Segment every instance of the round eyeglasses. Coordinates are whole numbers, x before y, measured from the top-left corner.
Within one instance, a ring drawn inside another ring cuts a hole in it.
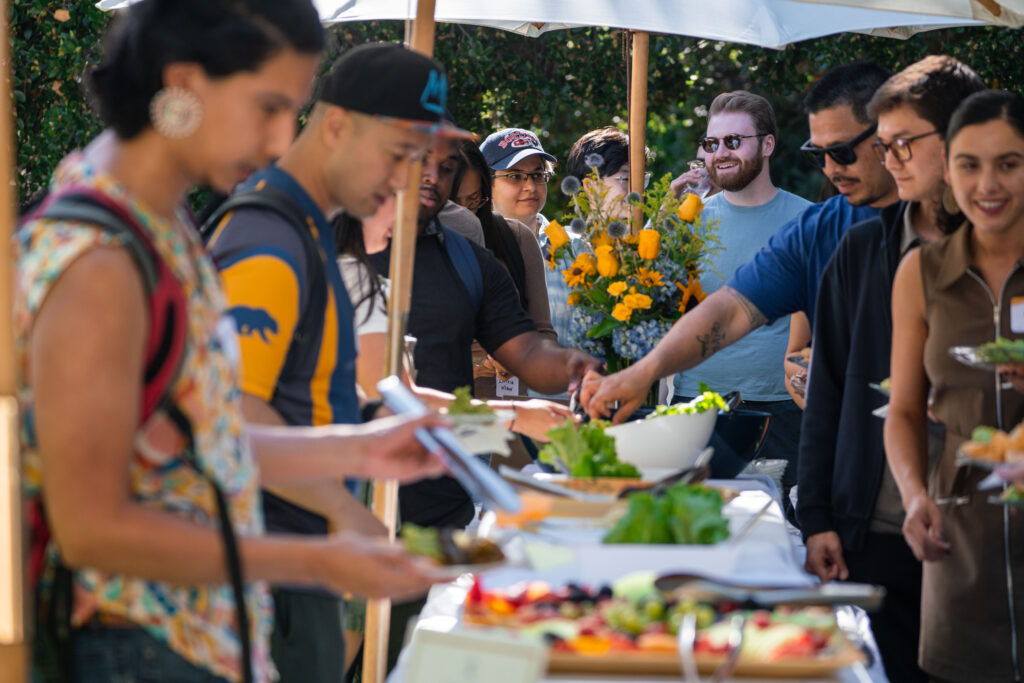
[[[887,152],[892,154],[897,161],[904,162],[909,161],[912,157],[911,143],[919,139],[932,135],[939,134],[938,130],[932,131],[909,137],[903,138],[897,138],[889,143],[884,143],[879,139],[872,144],[872,148],[880,162],[884,165],[886,160],[886,156]]]

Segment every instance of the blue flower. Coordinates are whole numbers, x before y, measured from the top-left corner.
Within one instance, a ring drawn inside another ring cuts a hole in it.
[[[671,327],[672,323],[668,321],[656,320],[648,320],[639,323],[629,328],[616,328],[612,334],[612,350],[621,358],[629,360],[637,360],[648,354],[668,331]]]
[[[594,313],[580,306],[572,307],[567,340],[568,346],[580,349],[593,355],[603,362],[606,358],[606,350],[604,340],[587,338],[586,333],[603,319],[603,314]]]
[[[575,177],[570,175],[565,177],[561,182],[560,188],[563,194],[570,196],[576,195],[581,190],[581,182]]]

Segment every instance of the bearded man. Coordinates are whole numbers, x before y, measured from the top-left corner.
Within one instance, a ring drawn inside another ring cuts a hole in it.
[[[702,217],[718,221],[721,251],[710,258],[714,268],[706,269],[701,278],[703,289],[709,293],[718,290],[739,267],[754,257],[776,231],[810,205],[808,201],[774,186],[770,177],[770,160],[776,148],[777,128],[774,111],[766,98],[744,91],[734,91],[718,95],[711,104],[707,132],[699,141],[711,181],[724,190],[708,199]],[[699,393],[699,381],[720,392],[739,390],[745,407],[771,414],[768,433],[759,457],[794,461],[798,449],[801,412],[788,394],[779,360],[786,352],[789,330],[788,318],[782,318],[759,328],[694,368],[676,375],[674,381],[675,401],[688,400]],[[796,466],[788,466],[782,479],[787,490],[796,480]]]

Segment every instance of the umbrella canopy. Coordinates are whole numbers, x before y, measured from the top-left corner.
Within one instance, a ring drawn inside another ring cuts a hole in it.
[[[439,22],[464,23],[497,28],[533,36],[552,30],[585,26],[604,26],[656,33],[674,34],[775,48],[799,41],[847,31],[854,31],[904,38],[921,31],[946,27],[992,23],[1022,25],[1024,17],[1004,9],[999,17],[983,8],[982,3],[1002,9],[991,0],[943,0],[721,0],[711,3],[689,1],[668,3],[663,0],[521,0],[513,3],[472,0],[437,0],[435,19]],[[325,22],[335,22],[390,19],[414,19],[415,9],[407,0],[315,0]],[[1024,0],[1004,0],[1003,5],[1024,4]]]
[[[713,3],[688,1],[638,0],[518,0],[514,3],[474,0],[436,0],[435,21],[461,23],[496,28],[532,36],[551,30],[588,26],[601,26],[671,34],[776,48],[795,42],[851,30],[903,39],[921,31],[947,27],[991,23],[1018,27],[1024,24],[1024,0],[904,0],[717,0]],[[324,22],[415,19],[416,3],[409,0],[313,0]],[[102,9],[116,9],[130,4],[135,0],[102,0],[96,4]]]

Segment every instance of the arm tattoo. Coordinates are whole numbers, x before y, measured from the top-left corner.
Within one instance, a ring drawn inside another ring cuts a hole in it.
[[[718,351],[725,346],[725,335],[721,328],[720,322],[716,321],[712,325],[710,331],[705,335],[697,335],[696,339],[701,345],[701,357],[706,358]]]
[[[727,286],[723,286],[722,289],[732,296],[743,308],[747,315],[751,326],[751,330],[756,329],[768,323],[767,319],[759,309],[746,297],[734,288]]]

